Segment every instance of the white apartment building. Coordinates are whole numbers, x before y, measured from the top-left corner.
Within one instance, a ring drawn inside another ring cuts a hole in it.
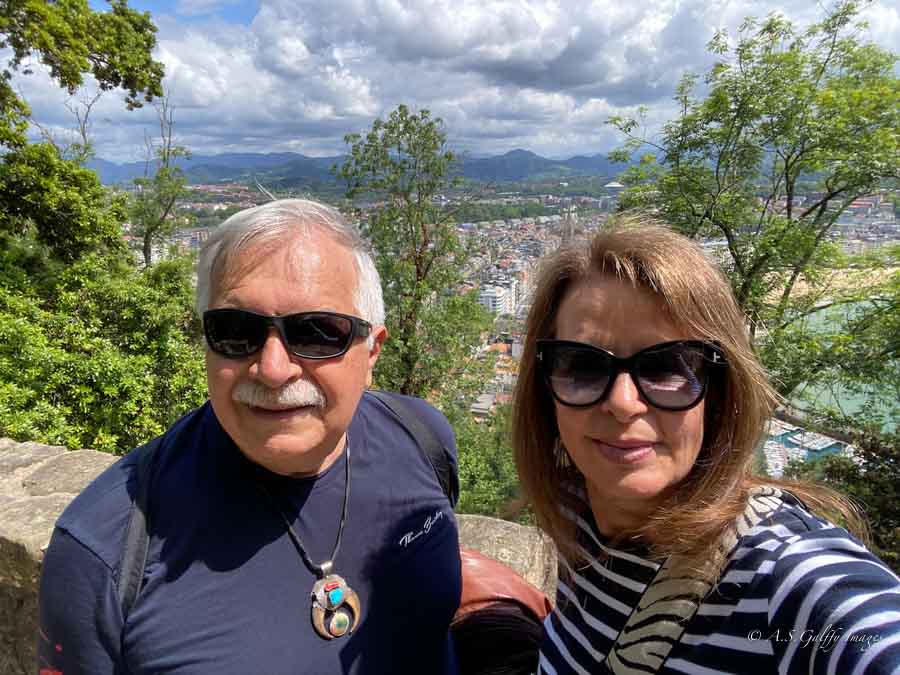
[[[479,303],[494,314],[512,314],[515,310],[515,294],[513,290],[502,286],[492,286],[484,286],[479,293]]]

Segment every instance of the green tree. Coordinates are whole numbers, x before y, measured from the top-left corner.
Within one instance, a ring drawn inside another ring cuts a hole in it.
[[[93,76],[101,90],[122,89],[126,91],[126,104],[130,110],[162,94],[163,65],[151,57],[156,43],[156,29],[147,13],[139,13],[128,7],[126,0],[111,0],[108,12],[93,11],[86,0],[0,0],[0,49],[7,50],[6,65],[0,73],[0,146],[20,147],[26,144],[26,133],[30,111],[27,104],[14,90],[10,82],[14,72],[29,74],[28,62],[33,56],[49,69],[51,77],[72,94],[82,85],[86,74]]]
[[[759,340],[761,357],[784,391],[792,391],[792,406],[823,422],[834,419],[836,429],[846,428],[850,419],[859,429],[873,425],[889,430],[897,429],[900,395],[900,249],[898,245],[882,247],[864,255],[848,259],[848,265],[841,270],[841,288],[823,281],[821,287],[795,299],[794,315],[774,328],[775,339]]]
[[[9,55],[0,80],[0,255],[0,436],[113,451],[127,450],[168,426],[180,413],[204,400],[205,386],[197,321],[192,308],[191,260],[177,258],[145,270],[137,269],[121,235],[128,206],[123,195],[106,192],[93,172],[80,165],[90,152],[87,119],[92,101],[75,113],[79,126],[76,147],[26,143],[28,105],[11,90],[10,79],[31,58],[42,61],[60,85],[72,94],[91,73],[102,91],[122,87],[130,109],[161,94],[162,65],[151,58],[156,33],[148,15],[132,11],[123,1],[113,1],[108,12],[91,11],[86,1],[0,0],[0,44]]]
[[[124,207],[122,199],[109,195],[101,185],[95,173],[61,157],[56,147],[43,143],[23,146],[7,153],[0,162],[0,236],[12,247],[14,238],[32,234],[37,244],[45,248],[50,258],[64,263],[73,261],[91,250],[118,250],[122,248],[121,229]]]
[[[176,202],[187,194],[187,182],[178,160],[190,158],[188,149],[174,141],[174,112],[168,96],[164,96],[156,103],[160,134],[158,139],[146,138],[145,176],[134,180],[135,188],[131,201],[129,212],[132,230],[140,242],[144,266],[151,266],[153,246],[162,244],[175,230],[180,222],[176,214]]]
[[[900,573],[900,483],[897,479],[900,468],[900,434],[885,434],[876,429],[860,432],[854,423],[848,430],[853,436],[855,454],[853,458],[841,455],[833,455],[814,461],[789,465],[785,475],[792,478],[821,481],[849,495],[863,508],[870,523],[874,550],[886,562],[896,571]]]
[[[870,310],[880,316],[889,304],[892,282],[846,288],[834,286],[836,270],[851,270],[851,263],[835,241],[838,219],[855,200],[877,192],[900,176],[900,82],[893,72],[896,56],[861,40],[855,31],[860,2],[843,0],[820,22],[801,32],[782,16],[772,15],[762,22],[747,18],[734,45],[723,32],[715,36],[708,48],[719,60],[705,76],[706,95],[696,96],[697,76],[687,74],[677,88],[678,115],[653,140],[643,133],[640,118],[611,117],[610,123],[627,136],[626,146],[613,157],[622,161],[640,148],[652,150],[623,175],[629,189],[622,197],[621,208],[651,208],[686,235],[722,239],[725,264],[736,295],[781,393],[788,397],[802,384],[838,373],[852,348],[862,355],[873,343],[859,331],[875,336]],[[810,320],[823,305],[852,308],[843,316],[840,329],[825,337],[810,330]],[[896,348],[882,354],[881,364],[893,360],[893,365],[877,373],[868,369],[880,384],[896,374]]]
[[[375,377],[376,386],[430,399],[446,414],[457,435],[461,497],[458,508],[461,512],[501,515],[503,506],[517,493],[517,481],[507,438],[505,413],[479,425],[469,412],[469,406],[490,380],[494,360],[479,348],[491,327],[491,316],[478,304],[474,291],[465,291],[463,275],[471,251],[457,236],[452,211],[442,207],[442,194],[456,184],[453,175],[454,154],[446,149],[446,134],[441,119],[432,119],[427,109],[413,114],[402,104],[384,121],[377,119],[365,137],[353,133],[345,138],[351,149],[347,161],[333,171],[346,182],[348,199],[364,197],[377,205],[364,215],[363,231],[373,245],[384,291],[390,337],[382,351]]]
[[[204,401],[206,391],[202,352],[191,304],[191,259],[172,260],[139,272],[128,257],[89,253],[64,269],[45,297],[0,286],[0,436],[109,451],[124,451],[163,431],[180,414]]]
[[[0,241],[0,436],[106,450],[124,450],[160,431],[180,413],[202,401],[205,389],[197,326],[193,316],[190,259],[176,260],[139,273],[121,239],[122,199],[105,194],[94,173],[60,158],[55,147],[41,143],[14,150],[0,166]]]
[[[460,499],[456,510],[462,513],[472,513],[500,517],[515,515],[510,512],[511,504],[519,495],[518,479],[508,437],[510,417],[509,405],[500,406],[490,419],[478,422],[465,410],[454,408],[449,416],[455,432],[459,449]]]
[[[181,257],[139,272],[122,240],[121,225],[125,211],[124,198],[104,192],[95,173],[61,158],[55,146],[35,143],[9,152],[0,165],[0,436],[112,451],[128,449],[161,431],[181,413],[203,401],[206,392],[198,327],[192,306],[191,259]]]
[[[345,163],[333,171],[348,184],[346,196],[351,200],[364,196],[380,203],[365,215],[363,230],[373,245],[377,266],[383,282],[390,335],[379,362],[376,384],[384,388],[437,400],[466,402],[485,384],[492,361],[478,354],[482,336],[491,326],[490,316],[478,303],[473,291],[463,292],[462,272],[470,252],[460,243],[451,215],[440,207],[440,195],[455,184],[452,177],[453,153],[446,149],[446,135],[441,119],[432,119],[427,109],[413,114],[402,104],[384,121],[377,119],[365,137],[353,133],[344,138],[351,150]]]

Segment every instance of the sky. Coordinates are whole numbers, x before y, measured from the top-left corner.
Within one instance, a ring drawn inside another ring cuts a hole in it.
[[[705,45],[717,30],[726,29],[732,37],[745,17],[779,12],[802,27],[823,17],[827,3],[810,0],[592,0],[200,0],[131,0],[130,6],[150,13],[158,29],[156,55],[166,66],[165,84],[173,108],[177,141],[196,154],[291,151],[313,156],[340,155],[345,149],[344,134],[367,131],[376,117],[384,117],[402,103],[443,118],[451,148],[476,156],[499,154],[520,147],[554,159],[608,152],[623,140],[605,122],[613,114],[633,114],[639,106],[647,106],[650,131],[674,115],[673,91],[679,79],[687,71],[703,74],[712,62]],[[127,112],[119,92],[103,95],[91,111],[91,132],[99,157],[119,162],[142,160],[146,153],[145,135],[158,133],[153,107]],[[32,107],[35,119],[50,133],[64,139],[75,118],[66,110],[91,91],[90,83],[71,100],[38,68],[32,76],[16,76],[14,83]],[[900,43],[900,0],[875,0],[861,16],[870,23],[863,37],[896,52]],[[92,7],[102,9],[106,3],[90,0]]]

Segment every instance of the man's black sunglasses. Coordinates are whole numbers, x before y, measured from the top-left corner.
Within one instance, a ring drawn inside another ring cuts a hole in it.
[[[586,407],[594,405],[607,398],[618,375],[623,372],[628,372],[643,399],[651,405],[662,410],[679,411],[693,408],[703,399],[711,371],[726,365],[724,353],[714,344],[696,340],[666,342],[650,346],[626,358],[620,358],[607,351],[591,345],[572,341],[547,339],[537,341],[537,357],[541,373],[554,398],[563,405],[574,407]]]
[[[224,357],[237,359],[249,356],[261,350],[265,343],[270,325],[275,327],[288,351],[295,355],[309,359],[326,359],[340,356],[348,350],[355,337],[367,337],[371,331],[371,324],[357,317],[325,311],[306,312],[280,316],[268,316],[240,309],[225,308],[209,310],[203,313],[203,324],[207,342],[211,350]]]

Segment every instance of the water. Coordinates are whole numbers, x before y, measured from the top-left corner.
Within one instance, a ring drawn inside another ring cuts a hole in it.
[[[844,388],[833,384],[813,384],[800,385],[791,397],[791,403],[797,404],[802,409],[834,409],[850,417],[865,413],[880,413],[884,421],[883,430],[889,432],[896,431],[900,422],[900,405],[896,401],[892,404],[875,395],[868,395],[864,392],[848,391]],[[831,329],[844,321],[848,313],[856,311],[851,305],[839,309],[835,308],[825,309],[810,316],[807,320],[807,325],[812,331],[820,332],[824,335],[830,333]],[[864,306],[861,302],[859,308]]]

